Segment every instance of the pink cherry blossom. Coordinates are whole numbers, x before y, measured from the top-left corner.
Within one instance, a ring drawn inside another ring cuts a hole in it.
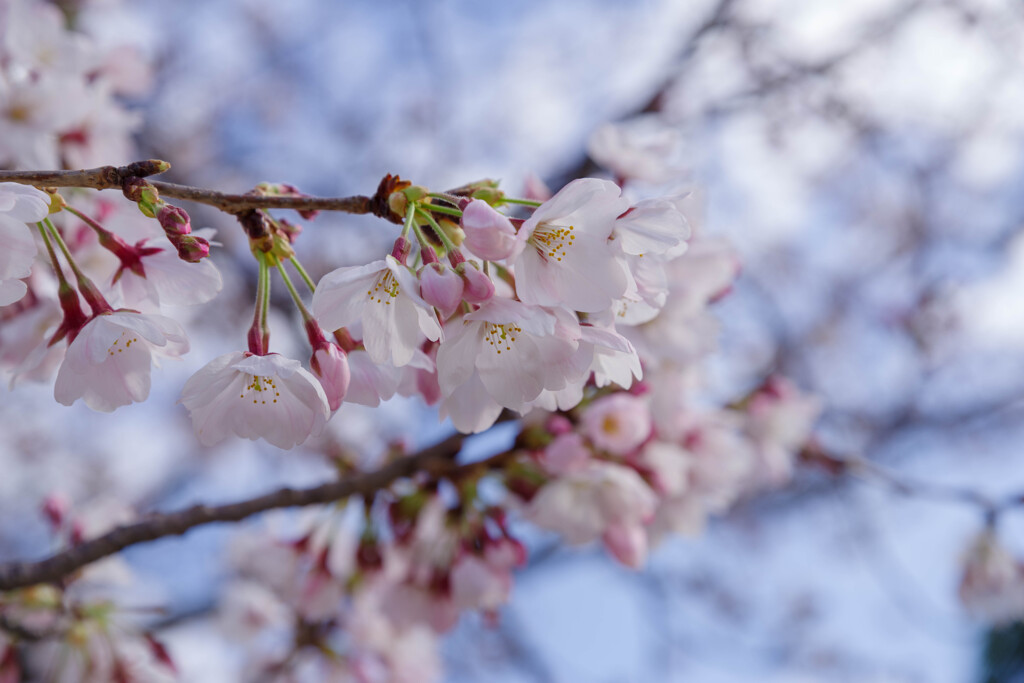
[[[440,346],[437,357],[438,377],[443,396],[449,397],[458,390],[471,387],[470,381],[476,374],[488,394],[498,405],[515,410],[522,409],[545,389],[561,389],[576,372],[570,361],[578,346],[578,325],[575,340],[570,334],[556,335],[556,316],[540,308],[527,306],[514,300],[494,298],[477,310],[463,317],[462,321],[450,325],[450,338]]]
[[[628,201],[621,197],[621,189],[613,183],[592,178],[584,178],[571,182],[538,208],[519,230],[513,264],[516,276],[516,291],[519,299],[528,304],[551,306],[564,306],[577,311],[596,312],[606,310],[625,293],[627,286],[625,266],[608,241],[614,228],[615,219],[628,208]]]
[[[581,422],[583,432],[597,448],[615,455],[625,455],[640,446],[651,433],[652,424],[647,402],[644,398],[619,392],[598,399],[588,406],[583,414]]]
[[[197,436],[204,445],[216,444],[232,434],[252,440],[261,438],[280,448],[291,448],[322,432],[330,413],[329,401],[319,381],[301,366],[300,362],[274,353],[262,356],[236,351],[218,357],[196,372],[185,384],[180,401],[189,410]]]
[[[334,270],[322,278],[313,296],[313,313],[324,329],[331,331],[361,321],[363,325],[363,344],[373,362],[382,363],[390,360],[395,366],[404,366],[412,360],[413,354],[425,337],[433,341],[441,339],[442,331],[434,309],[419,295],[419,284],[414,275],[394,257],[390,255],[385,259],[362,266],[345,267]]]
[[[98,315],[88,322],[69,346],[57,375],[54,393],[56,400],[65,405],[71,405],[80,398],[92,409],[108,413],[121,406],[146,400],[150,389],[150,372],[155,356],[177,357],[188,351],[189,343],[180,325],[172,319],[157,315],[147,315],[125,310]]]
[[[653,517],[657,504],[656,495],[633,468],[595,460],[584,470],[567,474],[551,481],[542,488],[525,509],[525,516],[537,525],[559,533],[571,544],[583,544],[600,538],[607,528],[614,524],[645,524]]]

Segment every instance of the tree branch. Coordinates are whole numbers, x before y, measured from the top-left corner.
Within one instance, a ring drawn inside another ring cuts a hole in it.
[[[333,198],[318,197],[264,196],[252,194],[234,194],[160,181],[149,181],[162,196],[209,205],[224,212],[234,214],[255,209],[291,209],[305,211],[323,210],[344,212],[354,214],[372,214],[392,220],[389,212],[378,196],[370,197],[361,195]],[[40,187],[77,187],[101,190],[110,189],[121,189],[125,180],[132,177],[145,177],[162,173],[170,169],[170,163],[158,160],[146,160],[121,167],[107,166],[92,169],[60,171],[0,171],[0,182],[12,182]]]
[[[138,522],[118,527],[103,535],[36,562],[13,562],[0,565],[0,590],[10,590],[41,583],[56,582],[82,567],[134,545],[170,536],[180,535],[195,527],[216,522],[235,522],[268,510],[336,502],[353,495],[369,495],[385,489],[397,480],[422,472],[438,478],[456,478],[495,467],[505,462],[515,451],[506,451],[477,462],[458,465],[454,462],[465,436],[456,434],[415,454],[395,460],[374,471],[355,474],[336,481],[305,489],[284,488],[244,501],[219,506],[197,505],[177,512],[152,514]]]

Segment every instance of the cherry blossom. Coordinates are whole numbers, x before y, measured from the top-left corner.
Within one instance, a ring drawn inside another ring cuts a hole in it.
[[[516,276],[516,293],[524,303],[548,306],[565,306],[577,311],[596,312],[606,310],[626,292],[627,278],[625,266],[608,242],[615,225],[615,219],[628,208],[628,201],[621,197],[621,189],[613,183],[585,177],[571,182],[538,208],[519,230],[513,260]]]
[[[35,240],[30,229],[25,223],[40,221],[49,213],[49,195],[34,188],[14,183],[0,183],[0,306],[8,305],[21,299],[27,291],[27,285],[20,279],[28,276],[37,251]]]
[[[645,399],[624,393],[617,393],[598,399],[588,406],[582,417],[582,431],[597,448],[615,455],[625,455],[640,446],[650,435],[652,427],[651,419]]]
[[[261,438],[280,448],[291,448],[321,433],[330,413],[330,405],[320,382],[296,361],[274,353],[261,356],[243,352],[231,352],[215,359],[195,373],[185,384],[180,401],[189,410],[197,436],[201,443],[208,446],[218,443],[232,434],[252,440]]]
[[[397,367],[411,362],[414,352],[424,338],[436,341],[443,335],[434,309],[419,295],[419,284],[413,274],[393,256],[389,255],[385,260],[375,261],[366,265],[340,268],[325,275],[317,286],[313,299],[313,313],[326,330],[334,330],[361,320],[363,324],[363,342],[370,357],[376,364],[391,360]]]
[[[587,468],[555,479],[543,487],[524,512],[526,518],[539,526],[559,533],[571,544],[580,544],[599,539],[612,524],[643,525],[651,519],[657,507],[657,497],[634,469],[611,463],[594,461]]]
[[[96,316],[88,322],[70,344],[57,375],[54,393],[56,400],[65,405],[71,405],[81,397],[91,409],[108,413],[121,406],[145,400],[149,395],[151,367],[157,357],[176,358],[188,351],[189,343],[180,325],[172,319],[158,315],[146,315],[126,310],[121,310]]]
[[[443,395],[450,397],[457,391],[478,392],[478,386],[470,381],[477,375],[484,390],[499,405],[516,410],[521,409],[546,389],[560,389],[579,373],[570,362],[578,346],[579,327],[556,336],[557,316],[540,308],[527,306],[514,300],[494,298],[450,327],[450,338],[440,346],[437,357],[438,377]]]

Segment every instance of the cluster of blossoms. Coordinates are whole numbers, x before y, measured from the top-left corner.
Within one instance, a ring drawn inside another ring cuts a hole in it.
[[[37,0],[4,0],[0,5],[0,167],[29,168],[86,168],[107,164],[121,164],[131,161],[133,146],[131,135],[141,122],[140,118],[126,109],[119,98],[137,96],[149,89],[151,79],[148,65],[131,45],[104,46],[85,34],[66,30],[68,17],[54,4]]]
[[[58,584],[40,584],[0,595],[0,614],[7,624],[17,624],[17,630],[0,635],[0,680],[12,682],[26,680],[109,682],[118,681],[169,683],[179,680],[176,666],[166,647],[143,623],[147,614],[159,609],[150,596],[152,587],[143,584],[121,558],[111,557],[76,572]],[[54,537],[59,543],[73,546],[132,518],[129,511],[112,501],[73,514],[66,499],[52,495],[43,502],[42,510]]]
[[[634,569],[643,566],[650,546],[669,533],[697,533],[709,515],[723,512],[743,495],[786,481],[821,409],[818,399],[801,394],[786,378],[771,376],[736,403],[716,407],[702,390],[700,365],[716,345],[717,325],[708,307],[727,293],[738,272],[738,260],[726,242],[696,233],[689,196],[629,202],[612,182],[594,179],[574,181],[550,198],[508,199],[492,183],[479,183],[442,194],[390,181],[389,207],[403,218],[404,231],[384,260],[328,272],[314,290],[312,312],[303,311],[307,328],[331,330],[350,372],[345,401],[375,405],[397,393],[424,397],[463,432],[482,432],[503,415],[522,414],[522,428],[512,449],[479,468],[462,468],[451,477],[422,474],[346,508],[323,510],[292,534],[245,535],[234,552],[238,575],[221,604],[222,626],[248,645],[253,676],[270,672],[308,681],[334,675],[369,681],[424,681],[438,677],[436,642],[468,610],[493,620],[510,595],[514,570],[527,562],[528,550],[508,528],[508,511],[575,544],[601,541],[616,560]],[[218,360],[205,381],[230,376]],[[511,205],[532,207],[521,217],[498,210]],[[261,339],[256,321],[249,338]]]
[[[403,226],[390,254],[369,264],[336,269],[314,283],[291,248],[301,228],[261,210],[241,217],[260,273],[247,347],[210,361],[187,381],[180,396],[200,442],[210,446],[232,435],[292,448],[317,435],[344,402],[375,406],[397,394],[420,397],[463,433],[483,432],[504,416],[522,416],[522,430],[514,448],[496,466],[438,479],[422,474],[364,501],[355,522],[334,508],[294,539],[257,539],[240,557],[241,579],[224,597],[224,623],[254,643],[250,665],[264,674],[278,671],[313,680],[343,672],[365,680],[426,680],[437,670],[436,640],[467,610],[493,616],[510,595],[513,570],[527,560],[526,548],[509,532],[509,509],[575,544],[601,540],[616,559],[633,568],[643,565],[650,545],[669,532],[693,533],[749,490],[785,481],[819,411],[818,401],[801,395],[785,378],[772,377],[728,408],[709,404],[701,394],[700,362],[716,347],[717,326],[708,308],[728,291],[738,272],[738,261],[727,243],[697,233],[689,194],[633,201],[612,181],[590,178],[573,181],[552,196],[540,187],[526,198],[510,198],[488,180],[435,193],[390,176],[378,188],[379,214]],[[155,185],[131,176],[121,189],[149,220],[128,221],[93,196],[63,196],[13,184],[0,184],[0,209],[12,242],[24,245],[2,264],[7,302],[1,350],[17,376],[44,379],[56,368],[55,398],[106,412],[148,397],[152,363],[189,350],[182,325],[161,313],[162,305],[205,303],[220,289],[220,276],[207,257],[210,243],[191,229],[187,213],[162,201]],[[308,365],[271,351],[268,318],[272,270],[277,270],[297,307],[310,348]],[[255,192],[265,196],[299,196],[290,185],[262,185]],[[313,295],[309,307],[291,280],[289,265]],[[159,653],[152,640],[133,635],[122,639]],[[142,162],[140,176],[163,171],[163,162]],[[83,662],[97,668],[102,655],[86,646]],[[99,287],[84,272],[107,269]],[[52,276],[35,262],[37,255],[50,259]],[[505,493],[488,497],[485,477]]]

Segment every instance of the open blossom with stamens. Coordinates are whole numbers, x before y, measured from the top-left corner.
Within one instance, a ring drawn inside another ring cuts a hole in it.
[[[483,389],[498,405],[519,411],[546,389],[561,389],[578,374],[571,360],[578,346],[579,328],[557,329],[557,316],[540,308],[528,306],[513,300],[496,297],[451,326],[452,333],[448,341],[439,347],[437,358],[438,378],[443,396],[450,397],[456,392],[475,389],[474,377],[478,376]]]
[[[88,322],[69,345],[56,379],[54,392],[56,401],[69,406],[81,397],[91,409],[108,413],[120,406],[145,400],[149,395],[151,366],[155,356],[177,357],[188,351],[189,343],[180,325],[172,319],[158,315],[148,315],[126,310],[121,310],[96,316]]]
[[[29,275],[37,249],[31,230],[25,223],[41,221],[48,213],[50,200],[47,194],[32,187],[13,183],[0,183],[0,307],[19,301],[27,291],[27,286],[21,280]]]
[[[396,367],[408,364],[425,336],[432,341],[440,340],[442,333],[434,308],[420,297],[419,283],[414,275],[393,256],[361,266],[339,268],[325,275],[318,285],[313,297],[313,313],[324,329],[331,331],[363,321],[363,343],[371,359],[379,364],[390,360]]]
[[[301,366],[301,362],[272,353],[263,356],[237,351],[218,357],[196,372],[184,385],[180,402],[189,410],[197,436],[204,445],[216,444],[231,434],[252,440],[262,438],[276,446],[286,449],[302,443],[308,438],[321,432],[330,414],[330,405],[320,382]]]
[[[513,253],[517,295],[524,303],[546,306],[564,306],[576,311],[595,312],[606,310],[626,292],[628,280],[624,264],[609,242],[616,220],[628,207],[628,201],[621,197],[621,189],[612,182],[585,177],[571,182],[536,210],[520,229],[516,237],[516,249]]]

